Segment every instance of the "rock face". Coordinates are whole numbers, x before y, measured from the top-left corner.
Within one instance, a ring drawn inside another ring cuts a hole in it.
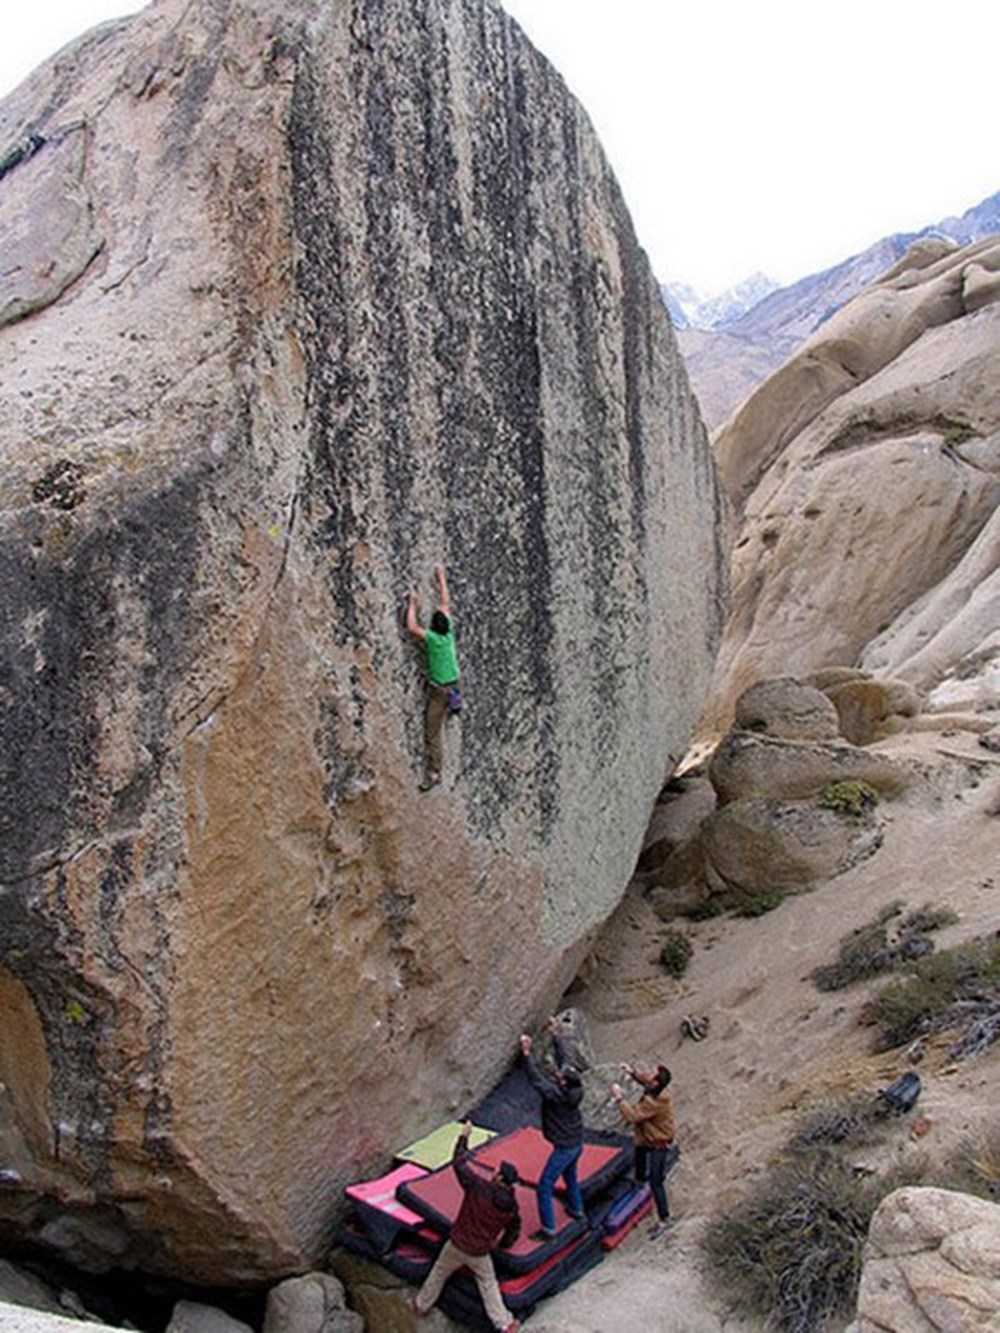
[[[717,460],[737,515],[731,612],[720,653],[703,728],[706,737],[721,735],[729,725],[735,700],[751,683],[782,672],[804,677],[821,667],[861,665],[924,697],[924,708],[974,707],[995,696],[1000,558],[1000,306],[992,276],[1000,274],[1000,237],[943,254],[923,246],[834,315],[741,408],[715,439]],[[915,710],[913,696],[891,706],[900,716]]]
[[[916,1187],[897,1190],[883,1201],[872,1220],[860,1286],[855,1333],[931,1333],[936,1330],[953,1329],[967,1333],[996,1328],[1000,1297],[1000,1206],[984,1200],[946,1190]]]
[[[0,1218],[9,1237],[30,1236],[90,1270],[139,1266],[214,1284],[300,1272],[324,1251],[340,1186],[486,1089],[510,1057],[518,1030],[555,1001],[629,877],[656,794],[694,727],[718,637],[725,580],[721,490],[658,292],[591,127],[558,78],[496,5],[476,0],[328,4],[315,0],[160,0],[135,18],[103,27],[54,58],[2,105],[0,423],[3,463],[0,874]],[[440,559],[450,570],[467,707],[449,727],[445,786],[421,797],[422,661],[400,626],[404,592]]]

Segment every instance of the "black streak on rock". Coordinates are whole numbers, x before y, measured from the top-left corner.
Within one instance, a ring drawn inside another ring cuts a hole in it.
[[[361,373],[352,366],[343,267],[345,240],[341,228],[332,150],[326,139],[320,79],[309,58],[303,55],[297,69],[289,129],[294,219],[301,250],[295,277],[312,327],[307,344],[311,427],[310,456],[303,512],[328,560],[331,599],[338,612],[333,631],[338,643],[359,642],[362,636],[353,577],[352,545],[361,532],[361,518],[352,499],[359,454],[355,442],[363,424],[360,405],[364,389]]]
[[[199,511],[215,479],[202,468],[181,476],[161,491],[129,503],[112,524],[94,526],[80,536],[57,527],[61,541],[46,546],[44,523],[35,546],[9,544],[0,551],[0,587],[9,615],[0,661],[0,764],[0,961],[25,983],[40,1016],[52,1070],[50,1109],[61,1155],[72,1159],[96,1189],[111,1185],[109,1153],[116,1082],[128,1076],[119,1066],[115,988],[94,979],[102,970],[109,980],[129,966],[120,948],[124,901],[144,893],[138,877],[149,873],[151,852],[141,869],[128,836],[102,846],[101,840],[130,816],[134,828],[147,816],[152,773],[141,769],[120,794],[101,789],[93,777],[99,770],[99,699],[106,703],[108,676],[121,654],[124,629],[117,609],[123,589],[132,604],[144,604],[144,660],[128,685],[138,699],[133,724],[143,749],[161,754],[169,743],[170,703],[176,682],[184,679],[198,653],[199,617],[190,600],[197,583],[201,521]],[[92,902],[70,904],[62,863],[87,841],[104,860]],[[145,978],[159,1014],[157,963]],[[87,957],[77,915],[87,913]],[[168,957],[168,944],[159,921],[161,956]],[[159,866],[160,883],[168,883],[171,867]],[[46,523],[72,524],[66,516]]]
[[[112,525],[90,529],[75,545],[73,533],[49,549],[28,550],[12,545],[0,550],[0,584],[10,626],[2,641],[0,680],[6,705],[0,712],[0,882],[17,880],[32,872],[36,859],[55,858],[99,829],[103,819],[92,782],[99,736],[95,704],[120,649],[117,603],[119,585],[146,605],[147,659],[139,684],[141,701],[140,738],[154,754],[164,746],[169,695],[191,662],[197,617],[190,616],[191,594],[196,581],[200,525],[198,510],[203,477],[189,472],[161,492],[130,504]]]

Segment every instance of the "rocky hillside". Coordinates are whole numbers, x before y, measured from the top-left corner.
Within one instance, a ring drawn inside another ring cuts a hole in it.
[[[920,242],[897,266],[826,321],[785,365],[761,385],[715,439],[716,456],[736,515],[732,607],[711,688],[703,733],[716,737],[729,726],[736,698],[757,679],[835,666],[877,669],[917,691],[929,711],[980,710],[982,730],[992,725],[1000,646],[997,637],[1000,573],[1000,240],[994,238],[956,251],[947,243]]]
[[[712,772],[720,790],[701,777],[670,785],[651,825],[645,866],[585,967],[572,999],[589,1021],[596,1061],[594,1076],[606,1088],[620,1060],[669,1063],[682,1158],[667,1182],[676,1228],[666,1241],[638,1232],[595,1271],[542,1307],[528,1326],[544,1333],[627,1333],[639,1325],[669,1333],[762,1333],[777,1326],[720,1285],[708,1262],[704,1237],[713,1223],[738,1211],[777,1160],[789,1164],[788,1144],[807,1124],[835,1124],[845,1107],[875,1103],[878,1093],[907,1071],[918,1072],[922,1088],[913,1114],[890,1119],[868,1141],[848,1140],[847,1157],[856,1178],[888,1191],[895,1176],[960,1190],[951,1169],[969,1151],[988,1179],[996,1176],[1000,1123],[995,1112],[1000,1043],[959,1059],[954,1028],[885,1050],[876,1041],[868,1006],[891,979],[883,972],[836,990],[817,987],[813,971],[831,964],[878,919],[897,923],[926,906],[950,910],[952,923],[931,936],[937,954],[995,935],[1000,760],[968,732],[948,736],[921,726],[860,748],[836,736],[835,712],[811,691],[782,683],[749,701],[732,741],[753,747],[740,774],[729,759]],[[850,1289],[847,1265],[836,1270],[846,1298],[840,1317],[822,1325],[833,1333],[930,1333],[939,1328],[992,1329],[1000,1303],[995,1261],[999,1207],[951,1192],[947,1213],[906,1227],[917,1206],[907,1192],[890,1194],[873,1227],[858,1297]],[[729,821],[731,861],[761,874],[752,911],[692,912],[692,846],[719,798],[711,839],[721,848],[725,810],[771,807],[771,822]],[[831,875],[832,813],[819,798],[824,783],[853,767],[878,783],[879,801],[861,820],[845,812],[839,816],[841,843],[867,837],[867,854],[849,858]],[[819,1274],[830,1274],[834,1251],[823,1251],[806,1191],[786,1199],[798,1247]],[[783,895],[765,875],[777,851],[785,871],[798,832],[798,886]],[[686,945],[687,964],[680,976],[663,966],[665,948],[676,958],[679,937]],[[887,1244],[886,1221],[894,1214],[908,1243]],[[976,1237],[959,1235],[984,1208],[990,1224]],[[789,1318],[781,1328],[820,1327]]]
[[[137,17],[104,27],[62,52],[0,106],[0,436],[4,473],[0,542],[3,624],[0,936],[0,1230],[8,1241],[34,1239],[87,1270],[138,1266],[204,1282],[245,1282],[301,1269],[323,1251],[339,1186],[485,1090],[508,1059],[517,1031],[559,995],[628,880],[662,776],[685,748],[701,703],[720,629],[725,573],[721,490],[661,299],[590,125],[560,80],[495,4],[461,0],[331,6],[316,0],[158,0]],[[467,706],[448,729],[445,785],[421,796],[423,664],[400,623],[406,589],[415,581],[428,602],[434,563],[448,566],[457,613]]]
[[[946,218],[915,233],[898,233],[879,240],[866,250],[825,271],[807,277],[787,287],[772,291],[746,310],[737,303],[735,315],[727,312],[720,320],[707,310],[708,318],[677,324],[680,344],[706,421],[712,430],[721,425],[752,391],[844,304],[898,263],[906,253],[928,241],[932,248],[943,238],[960,248],[1000,232],[1000,192],[966,211],[961,217]]]

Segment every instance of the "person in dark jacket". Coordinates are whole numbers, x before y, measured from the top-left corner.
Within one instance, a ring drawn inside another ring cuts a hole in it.
[[[452,1160],[464,1197],[450,1235],[429,1274],[411,1303],[413,1312],[419,1316],[427,1314],[436,1302],[448,1277],[463,1266],[471,1272],[476,1282],[487,1315],[496,1330],[513,1333],[520,1329],[520,1322],[512,1317],[503,1302],[490,1253],[495,1244],[504,1249],[514,1244],[520,1233],[520,1214],[514,1190],[518,1172],[512,1163],[504,1161],[490,1179],[478,1173],[470,1163],[469,1136],[473,1125],[466,1120],[457,1138]]]
[[[569,1063],[554,1019],[550,1019],[547,1029],[552,1038],[557,1072],[552,1077],[543,1073],[532,1054],[532,1038],[526,1034],[521,1036],[520,1044],[529,1080],[541,1096],[542,1132],[552,1149],[539,1181],[537,1193],[540,1229],[531,1235],[533,1239],[548,1240],[556,1235],[553,1195],[556,1182],[561,1176],[567,1186],[567,1212],[575,1219],[584,1219],[585,1212],[577,1171],[584,1144],[581,1104],[583,1096],[582,1080],[579,1071]]]

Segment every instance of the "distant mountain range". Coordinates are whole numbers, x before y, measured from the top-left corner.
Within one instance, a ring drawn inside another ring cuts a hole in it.
[[[917,231],[891,235],[829,269],[782,288],[759,273],[709,301],[703,301],[689,287],[666,283],[661,286],[705,420],[711,429],[720,424],[750,392],[835,311],[900,260],[914,242],[936,236],[963,246],[1000,232],[1000,195],[1000,191],[956,217],[949,217]]]
[[[695,328],[705,330],[724,329],[728,323],[744,314],[773,292],[779,289],[779,284],[765,275],[758,273],[712,298],[704,298],[694,288],[687,285],[670,283],[662,284],[661,291],[676,329]]]
[[[812,292],[827,287],[831,279],[838,288],[856,269],[860,278],[856,290],[867,284],[872,265],[879,265],[888,257],[888,267],[901,257],[915,240],[928,236],[942,236],[964,246],[1000,231],[1000,195],[999,191],[958,217],[950,217],[912,233],[897,233],[876,242],[866,250],[823,272],[808,276],[785,288],[764,274],[757,273],[712,298],[705,299],[690,285],[664,282],[660,288],[676,329],[728,330],[773,294]],[[776,305],[783,307],[785,303],[779,300]]]

